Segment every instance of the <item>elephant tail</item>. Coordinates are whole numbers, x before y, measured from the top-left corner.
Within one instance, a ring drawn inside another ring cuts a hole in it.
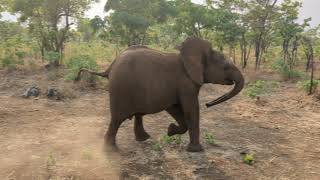
[[[76,82],[80,80],[81,78],[81,76],[82,72],[86,72],[90,74],[98,76],[107,78],[108,80],[109,78],[109,74],[114,63],[114,61],[108,68],[106,71],[102,72],[98,72],[92,71],[88,69],[84,68],[81,68],[78,73],[77,76],[74,81]]]

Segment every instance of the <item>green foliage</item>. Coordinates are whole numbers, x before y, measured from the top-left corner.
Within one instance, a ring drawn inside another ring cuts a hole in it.
[[[114,41],[123,45],[129,45],[140,44],[141,42],[143,45],[147,35],[149,34],[146,33],[149,27],[154,24],[164,22],[172,13],[171,6],[168,5],[170,2],[163,0],[148,0],[150,1],[142,0],[134,0],[136,1],[129,0],[119,1],[113,0],[111,1],[107,1],[105,8],[106,12],[107,11],[113,10],[108,19],[108,39],[112,39]]]
[[[214,145],[215,143],[215,138],[213,134],[209,132],[205,132],[204,138],[206,143],[211,144],[209,145]]]
[[[249,84],[248,87],[245,88],[244,93],[251,98],[255,98],[259,96],[263,95],[271,91],[275,88],[279,86],[279,83],[274,81],[265,81],[259,80],[257,81]]]
[[[156,144],[152,145],[152,149],[155,151],[159,151],[158,152],[162,151],[162,147],[163,148],[161,144],[159,143],[154,143]]]
[[[60,53],[59,52],[49,51],[45,53],[45,59],[49,61],[50,63],[54,63],[59,62],[59,61],[61,57]]]
[[[259,55],[257,63],[269,63],[271,59],[279,58],[282,52],[273,49],[281,50],[286,44],[288,57],[294,56],[293,60],[287,60],[287,64],[281,62],[274,67],[286,78],[302,77],[302,73],[293,70],[294,66],[298,64],[298,60],[302,53],[300,46],[293,46],[308,24],[309,18],[302,23],[298,23],[299,11],[301,3],[294,0],[279,1],[273,6],[274,0],[268,1],[264,0],[234,1],[229,0],[209,1],[200,4],[190,0],[107,0],[104,10],[109,13],[105,18],[97,17],[90,19],[84,17],[84,13],[94,0],[1,0],[0,9],[19,14],[19,22],[0,21],[0,49],[1,65],[6,66],[10,64],[22,64],[23,60],[30,60],[25,56],[30,57],[36,61],[41,58],[40,53],[47,52],[44,57],[51,62],[59,63],[58,55],[51,52],[62,52],[63,58],[68,59],[84,52],[95,58],[97,62],[113,60],[125,46],[137,44],[147,44],[151,47],[169,52],[175,52],[174,47],[179,44],[187,37],[193,35],[212,41],[213,46],[219,48],[222,52],[226,45],[231,50],[236,49],[238,59],[241,55],[242,63],[255,55]],[[320,51],[320,40],[315,37],[315,58]],[[13,58],[4,54],[7,49],[13,52]],[[319,31],[315,29],[312,36],[318,37]],[[296,56],[291,53],[297,47],[299,48]],[[70,28],[75,21],[78,28]],[[22,50],[27,53],[18,52]]]
[[[16,59],[15,61],[14,55],[10,52],[6,52],[5,54],[0,60],[2,67],[7,68],[11,70],[15,69],[17,64]]]
[[[77,74],[81,68],[85,68],[97,71],[98,70],[98,66],[94,58],[89,55],[83,54],[80,54],[76,55],[67,60],[66,64],[69,69],[69,72],[65,78],[68,80],[75,80],[75,79],[77,76]],[[90,83],[94,83],[97,79],[97,77],[95,76],[88,76],[90,77],[85,77],[85,80]]]
[[[55,166],[56,164],[56,160],[53,154],[54,153],[50,153],[47,159],[47,167]]]
[[[307,92],[308,94],[311,87],[311,82],[310,80],[306,80],[304,81],[300,81],[297,83],[297,87],[301,90]],[[314,93],[317,89],[320,83],[320,80],[313,80],[312,93]]]
[[[255,160],[254,155],[252,154],[245,154],[243,158],[244,162],[249,165],[253,165],[253,164]]]
[[[82,155],[83,159],[88,160],[92,160],[93,159],[93,155],[91,151],[87,149],[88,150],[84,150],[82,153]]]
[[[278,60],[274,63],[272,67],[273,67],[273,69],[279,72],[284,78],[288,79],[297,78],[301,78],[305,76],[306,75],[302,72],[291,69],[290,68],[288,64],[282,60],[280,60],[282,59]]]
[[[9,0],[13,3],[10,3],[10,8],[9,8],[12,13],[16,13],[20,15],[19,22],[24,22],[28,27],[30,34],[36,39],[41,51],[42,52],[46,51],[63,52],[64,49],[64,45],[70,34],[69,31],[74,19],[77,19],[83,16],[85,11],[88,9],[90,4],[93,0],[54,0],[56,1],[48,0]],[[54,61],[58,65],[59,61]],[[51,60],[49,57],[49,61],[52,62]]]
[[[165,146],[172,145],[180,145],[182,143],[182,139],[181,135],[176,135],[172,136],[164,135],[159,141],[152,146],[152,149],[155,151],[162,151],[162,150]]]
[[[166,135],[162,137],[162,142],[163,140],[164,144],[178,144],[178,145],[182,143],[181,135],[177,135],[171,136]]]
[[[92,41],[89,43],[80,43],[72,42],[68,43],[68,45],[66,49],[66,53],[64,57],[64,58],[69,59],[80,54],[83,54],[84,52],[89,55],[93,58],[95,58],[97,62],[103,62],[103,63],[107,62],[111,62],[116,56],[116,51],[120,51],[117,48],[122,49],[122,47],[117,47],[117,45],[107,43],[98,41]]]
[[[27,55],[27,52],[23,51],[24,50],[20,50],[15,53],[16,57],[17,55],[18,60],[18,64],[23,65],[24,63],[24,59]]]

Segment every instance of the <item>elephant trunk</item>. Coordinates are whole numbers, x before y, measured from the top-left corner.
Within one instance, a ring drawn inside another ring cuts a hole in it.
[[[221,103],[230,99],[240,93],[244,86],[244,78],[240,71],[237,72],[239,73],[234,73],[237,75],[233,76],[233,80],[235,84],[233,89],[228,93],[210,102],[205,105],[208,107],[210,107]]]

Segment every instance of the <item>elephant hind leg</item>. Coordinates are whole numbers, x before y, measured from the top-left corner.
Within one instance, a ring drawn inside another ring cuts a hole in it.
[[[188,128],[184,118],[184,114],[182,109],[180,105],[176,105],[167,109],[166,111],[177,121],[178,125],[178,127],[176,124],[172,123],[169,125],[168,130],[168,136],[172,136],[178,134],[183,134],[187,132]]]
[[[134,129],[135,137],[136,141],[144,141],[150,138],[150,136],[145,130],[143,124],[143,119],[142,115],[135,115],[134,124]]]
[[[116,146],[116,136],[119,128],[121,124],[124,120],[121,119],[116,117],[112,116],[107,133],[105,135],[105,139],[106,145],[115,146]]]

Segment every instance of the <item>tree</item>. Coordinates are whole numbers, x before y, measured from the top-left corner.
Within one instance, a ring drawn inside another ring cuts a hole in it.
[[[243,2],[241,1],[227,0],[219,0],[221,1],[217,1],[215,6],[219,8],[213,8],[214,6],[211,6],[212,12],[215,14],[214,19],[210,20],[213,22],[213,29],[217,32],[220,37],[222,44],[225,44],[229,46],[229,55],[233,60],[235,64],[236,60],[236,54],[235,52],[236,46],[240,40],[244,32],[243,31],[243,27],[241,23],[241,11],[243,7]]]
[[[95,35],[96,34],[101,30],[105,28],[106,24],[106,21],[102,19],[98,16],[95,16],[94,18],[90,20],[90,25],[93,31],[92,33]]]
[[[241,15],[241,20],[239,25],[240,29],[240,42],[241,60],[242,67],[243,69],[247,67],[252,47],[253,41],[253,33],[249,25],[249,23],[245,15]]]
[[[175,29],[178,34],[185,34],[189,36],[196,36],[214,40],[216,45],[219,47],[220,51],[223,51],[223,46],[228,45],[230,49],[230,56],[232,56],[235,61],[235,48],[237,43],[240,36],[240,29],[237,23],[239,16],[235,9],[238,5],[238,2],[234,1],[227,0],[217,1],[207,1],[206,5],[195,4],[188,0],[178,0],[174,2],[178,13],[175,18]]]
[[[10,5],[11,1],[12,0],[1,0],[0,5],[0,19],[1,17],[1,13],[6,11]]]
[[[311,49],[311,44],[313,50],[316,55],[320,54],[319,43],[320,31],[320,25],[318,26],[310,29],[302,33],[302,38],[301,42],[303,49],[305,55],[307,59],[306,64],[306,71],[310,70],[311,66]]]
[[[255,69],[259,68],[264,53],[266,52],[270,42],[271,42],[271,36],[269,35],[273,34],[273,28],[276,21],[277,15],[277,8],[276,3],[277,5],[278,0],[251,0],[249,3],[249,9],[248,16],[250,20],[250,27],[252,28],[254,35],[255,57]]]
[[[87,42],[91,41],[93,39],[94,31],[91,25],[91,20],[88,18],[82,18],[78,20],[77,26],[77,30],[80,34],[81,39],[83,40],[81,41]]]
[[[174,5],[176,9],[176,12],[178,12],[175,17],[174,27],[175,31],[179,34],[185,34],[189,36],[195,36],[200,37],[202,36],[201,31],[202,30],[209,27],[209,17],[210,17],[208,8],[202,5],[192,3],[191,0],[177,0]]]
[[[20,21],[28,23],[30,28],[30,32],[37,38],[39,46],[41,50],[42,57],[44,57],[45,51],[50,51],[60,53],[61,57],[62,57],[64,49],[64,44],[67,39],[69,30],[71,26],[75,22],[73,20],[83,16],[84,12],[88,9],[89,5],[92,1],[90,0],[54,0],[56,1],[48,0],[13,0],[11,8],[11,12],[18,13],[20,14]],[[58,66],[60,62],[55,60],[51,65]]]
[[[118,42],[129,46],[137,44],[144,44],[147,37],[147,32],[149,27],[157,23],[163,23],[173,12],[172,6],[169,4],[172,3],[165,0],[108,0],[105,6],[105,12],[111,12],[110,16],[107,18],[108,26],[109,38]]]
[[[308,25],[308,21],[312,20],[310,19],[306,19],[303,24],[301,24],[297,23],[299,16],[298,18],[299,13],[299,9],[302,5],[302,3],[297,1],[290,0],[286,0],[281,4],[280,9],[280,14],[277,26],[279,30],[278,30],[280,35],[282,39],[283,59],[289,66],[291,70],[293,68],[292,67],[295,61],[296,61],[299,43],[300,38],[301,34]]]
[[[304,36],[302,39],[302,43],[304,48],[304,52],[306,56],[307,60],[307,68],[311,68],[310,83],[309,91],[309,95],[313,94],[314,78],[314,50],[313,46],[314,43],[312,38],[310,37]]]

